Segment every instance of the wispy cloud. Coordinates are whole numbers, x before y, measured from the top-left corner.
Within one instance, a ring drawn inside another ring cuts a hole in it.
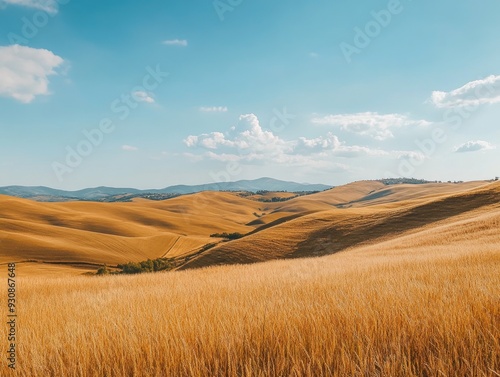
[[[320,125],[327,125],[337,127],[343,130],[365,136],[371,137],[377,140],[385,140],[394,137],[392,129],[410,126],[427,126],[431,123],[424,120],[413,120],[402,114],[380,114],[376,112],[365,112],[363,113],[329,115],[313,118],[312,123]]]
[[[122,150],[127,151],[137,151],[138,149],[137,147],[128,145],[122,145]]]
[[[227,112],[228,110],[229,109],[225,106],[217,106],[207,107],[203,106],[205,107],[201,107],[198,109],[202,112]]]
[[[0,95],[13,98],[23,103],[29,103],[34,100],[36,96],[50,94],[49,89],[49,76],[57,74],[56,68],[63,66],[64,60],[50,51],[43,49],[37,49],[25,46],[14,45],[12,46],[0,46]]]
[[[148,93],[144,91],[136,91],[132,93],[134,98],[137,102],[154,103],[155,103],[155,101],[151,94]]]
[[[495,149],[495,146],[485,141],[478,140],[476,141],[469,141],[456,147],[455,150],[456,153],[474,152],[478,151]]]
[[[162,42],[164,45],[175,46],[181,46],[185,47],[188,46],[188,41],[184,39],[174,39],[170,40],[166,40]]]
[[[22,6],[37,9],[42,10],[50,14],[56,14],[58,11],[58,4],[56,0],[0,0],[0,6],[3,4]]]
[[[448,92],[440,91],[434,91],[431,96],[430,102],[439,108],[446,108],[470,106],[477,106],[485,104],[489,104],[500,103],[500,76],[491,75],[483,79],[470,82],[459,88]]]

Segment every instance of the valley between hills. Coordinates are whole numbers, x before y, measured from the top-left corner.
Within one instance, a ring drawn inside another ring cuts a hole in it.
[[[84,201],[48,203],[0,195],[0,260],[5,270],[15,271],[18,286],[16,310],[20,333],[17,351],[20,377],[45,376],[196,376],[412,376],[498,376],[500,371],[500,310],[498,290],[500,283],[500,182],[483,181],[460,183],[388,184],[378,181],[362,181],[299,197],[285,192],[254,193],[204,191],[160,201],[136,198],[129,202],[108,203]],[[160,258],[173,262],[170,269],[156,273],[95,275],[104,264],[112,271],[121,264]],[[10,374],[6,362],[0,366],[0,375]],[[0,306],[7,308],[7,294],[0,296]],[[1,326],[0,337],[7,340],[7,326]],[[231,241],[224,233],[243,235]]]
[[[397,245],[398,250],[410,246],[441,243],[448,246],[456,243],[485,241],[491,247],[500,248],[499,226],[500,212],[500,183],[484,181],[458,183],[396,184],[388,185],[378,181],[360,181],[308,195],[297,196],[284,192],[271,192],[258,195],[246,192],[225,192],[205,191],[158,201],[137,198],[128,203],[70,202],[47,203],[0,195],[0,263],[17,262],[21,271],[31,274],[79,274],[95,271],[104,264],[110,267],[129,262],[139,262],[149,259],[168,258],[175,262],[175,268],[180,270],[230,264],[245,264],[282,259],[325,256],[362,247],[373,247],[383,243]],[[242,233],[242,238],[230,241],[210,235],[225,233]],[[272,202],[273,197],[281,200]]]

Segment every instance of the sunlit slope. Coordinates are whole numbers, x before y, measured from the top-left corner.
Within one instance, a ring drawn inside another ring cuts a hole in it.
[[[459,194],[443,195],[437,198],[420,201],[411,200],[399,202],[398,208],[380,206],[360,208],[334,209],[315,213],[288,221],[252,234],[245,238],[227,243],[207,251],[187,264],[183,268],[203,267],[209,265],[259,262],[273,259],[325,255],[362,245],[370,245],[404,235],[421,231],[430,227],[446,224],[459,234],[469,232],[464,222],[481,218],[483,214],[495,215],[500,209],[500,184],[491,184],[475,189],[471,189]],[[500,230],[494,227],[488,230],[493,238],[499,237]],[[446,243],[444,237],[442,242]]]
[[[140,261],[148,258],[185,256],[197,251],[203,246],[214,241],[209,234],[224,232],[248,233],[266,224],[272,227],[286,220],[330,207],[323,199],[324,193],[319,193],[317,197],[292,203],[286,208],[282,208],[284,203],[264,203],[241,197],[237,193],[204,192],[162,201],[139,200],[131,203],[108,203],[86,202],[43,203],[0,195],[0,262],[33,260],[57,263],[100,265],[104,263],[115,264],[131,261]],[[348,199],[358,199],[381,184],[361,182],[333,190],[339,199],[328,199],[336,202],[342,202]]]
[[[253,221],[250,225],[265,225],[265,228],[277,225],[287,220],[317,212],[330,210],[344,205],[351,202],[360,201],[368,195],[376,191],[386,188],[387,186],[378,181],[360,181],[337,187],[318,193],[310,195],[302,196],[284,202],[272,203],[262,203],[261,209],[261,216]]]
[[[376,181],[360,181],[337,187],[322,192],[311,195],[298,197],[282,203],[276,203],[270,208],[282,212],[291,212],[295,213],[299,212],[328,210],[342,204],[361,199],[373,192],[387,187],[383,183]]]
[[[354,258],[364,258],[368,255],[375,256],[386,256],[388,260],[397,256],[423,257],[427,255],[433,255],[437,257],[448,255],[456,255],[474,252],[479,254],[494,253],[500,256],[500,204],[482,207],[479,209],[456,216],[450,219],[439,221],[420,228],[416,230],[388,240],[372,244],[349,249],[349,254]]]
[[[278,203],[269,207],[282,212],[296,212],[316,210],[326,210],[334,208],[346,208],[366,206],[370,206],[378,204],[392,204],[399,205],[400,201],[413,200],[425,200],[451,194],[459,193],[489,184],[484,181],[478,181],[459,183],[439,183],[417,184],[406,184],[386,185],[378,181],[360,181],[341,186],[312,195],[295,198],[283,203]]]
[[[477,210],[493,211],[500,200],[498,192],[499,184],[476,182],[457,184],[397,185],[386,186],[376,181],[362,181],[311,195],[299,197],[284,202],[266,203],[242,197],[237,193],[205,192],[162,201],[137,200],[131,203],[104,203],[88,202],[42,203],[0,195],[0,263],[29,260],[67,265],[80,268],[93,268],[104,263],[111,265],[160,257],[179,258],[195,255],[184,267],[200,267],[214,264],[247,263],[294,257],[325,255],[361,245],[372,244],[415,232],[444,221],[453,222],[459,215],[478,216]],[[207,244],[222,241],[210,237],[210,233],[237,232],[250,235],[242,239],[225,243],[199,254],[200,249]]]
[[[244,225],[256,218],[253,213],[258,209],[260,203],[228,193],[201,193],[180,197],[162,202],[144,201],[133,203],[106,203],[84,202],[58,203],[40,203],[22,199],[0,196],[0,262],[30,260],[73,263],[82,262],[98,264],[106,263],[113,264],[166,256],[170,257],[185,254],[193,251],[214,240],[208,236],[213,233],[225,231],[247,233],[256,227]]]
[[[411,184],[403,184],[387,186],[372,192],[368,195],[360,199],[345,203],[345,207],[375,206],[373,205],[386,204],[396,206],[402,201],[414,200],[415,201],[425,201],[447,195],[459,193],[473,189],[479,188],[489,184],[484,181],[472,181],[474,182],[454,183],[447,183]]]
[[[250,265],[223,266],[198,270],[129,276],[104,276],[99,278],[38,276],[32,265],[19,265],[19,302],[23,304],[18,316],[23,332],[19,347],[17,376],[194,376],[333,376],[497,376],[500,369],[500,309],[498,291],[500,284],[500,254],[494,230],[498,228],[498,205],[492,204],[454,216],[454,222],[439,221],[420,232],[322,257],[275,261]],[[0,376],[12,374],[4,362],[0,367]],[[64,272],[50,266],[44,272],[51,275]],[[1,326],[0,338],[7,338],[8,326]],[[7,295],[0,295],[0,306],[7,307]]]

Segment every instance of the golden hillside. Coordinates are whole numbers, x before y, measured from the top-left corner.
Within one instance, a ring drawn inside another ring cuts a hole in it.
[[[500,183],[477,182],[460,185],[378,186],[372,182],[363,182],[280,203],[261,203],[229,193],[202,193],[160,202],[141,200],[131,203],[63,203],[51,204],[1,197],[0,233],[2,261],[22,261],[33,256],[48,263],[18,263],[17,268],[20,308],[18,318],[23,328],[18,350],[18,377],[51,376],[309,376],[499,376],[500,370],[500,308],[497,289],[500,284]],[[178,271],[139,275],[77,276],[101,263],[115,263],[163,255],[192,255]],[[215,240],[208,235],[214,231],[237,231],[253,233],[197,254],[198,246]],[[0,366],[0,376],[10,374],[5,363]],[[7,308],[7,295],[0,295],[0,305]],[[8,328],[1,326],[0,337],[6,340]],[[246,225],[256,219],[264,219],[261,225]]]
[[[283,202],[265,203],[233,193],[206,192],[183,196],[163,201],[138,200],[130,203],[107,203],[85,202],[43,203],[0,195],[0,263],[15,262],[31,262],[24,267],[43,273],[62,271],[78,273],[87,270],[93,270],[105,263],[109,265],[162,257],[183,258],[191,256],[181,268],[203,267],[216,264],[248,263],[279,259],[331,254],[354,246],[370,244],[413,233],[437,225],[454,223],[464,216],[474,218],[484,211],[495,213],[499,200],[499,183],[475,182],[456,184],[396,185],[388,186],[376,181],[361,181],[311,195],[298,197]],[[237,232],[249,235],[241,239],[228,242],[211,238],[210,233]],[[199,253],[203,246],[215,242],[221,243],[215,248]]]
[[[484,213],[492,214],[497,213],[500,207],[500,184],[482,184],[477,189],[477,184],[465,184],[461,193],[451,193],[459,191],[454,187],[441,187],[441,195],[433,194],[435,187],[430,187],[426,190],[421,187],[398,187],[391,189],[398,200],[385,205],[379,204],[379,196],[370,193],[375,199],[373,206],[367,206],[367,200],[363,200],[364,207],[336,208],[317,212],[287,221],[254,233],[244,238],[230,242],[209,250],[188,263],[183,268],[201,267],[218,264],[260,262],[274,259],[317,256],[331,254],[359,245],[371,244],[445,224],[451,224],[463,218],[474,219]],[[325,192],[317,195],[324,197]],[[312,196],[306,200],[314,200]],[[415,190],[421,195],[416,196]],[[288,208],[294,204],[289,203]]]
[[[308,377],[381,376],[497,376],[500,372],[500,309],[498,291],[500,284],[500,211],[497,203],[488,203],[499,194],[498,187],[440,199],[448,210],[467,199],[474,203],[452,210],[453,220],[438,219],[421,228],[404,232],[377,243],[352,247],[348,251],[322,257],[271,261],[259,264],[224,266],[132,276],[74,277],[36,277],[19,265],[19,299],[22,304],[18,319],[23,326],[22,340],[19,344],[19,365],[16,375],[23,377],[52,376],[194,376],[304,376]],[[11,374],[4,362],[0,367],[0,376]],[[7,326],[1,326],[0,337],[7,339]],[[416,214],[428,209],[425,204],[414,208]],[[6,295],[0,295],[0,305],[6,307]],[[49,273],[57,272],[50,266]]]

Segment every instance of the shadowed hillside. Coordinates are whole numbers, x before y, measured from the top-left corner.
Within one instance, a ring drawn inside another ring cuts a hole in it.
[[[208,265],[261,262],[272,259],[317,256],[335,253],[357,245],[370,244],[420,230],[437,223],[444,222],[452,223],[462,215],[468,215],[472,218],[483,212],[498,212],[500,207],[500,184],[492,184],[476,189],[472,189],[460,194],[444,195],[430,200],[426,194],[421,202],[414,199],[398,202],[398,209],[391,205],[344,209],[336,209],[314,213],[269,227],[239,240],[213,248],[186,264],[183,268],[203,267]]]
[[[237,193],[205,192],[159,201],[140,199],[130,203],[69,202],[61,203],[42,203],[0,195],[0,263],[30,261],[70,267],[81,273],[81,268],[95,271],[102,264],[114,265],[163,257],[176,259],[181,268],[203,267],[216,264],[249,263],[277,259],[331,254],[357,245],[368,244],[396,237],[440,221],[453,221],[456,216],[483,208],[493,211],[499,201],[498,184],[475,182],[460,184],[385,185],[377,181],[361,181],[315,194],[293,198],[282,202],[261,202],[241,196]],[[209,235],[223,232],[249,234],[242,239],[225,242]],[[202,252],[204,245],[220,243],[214,248]]]

